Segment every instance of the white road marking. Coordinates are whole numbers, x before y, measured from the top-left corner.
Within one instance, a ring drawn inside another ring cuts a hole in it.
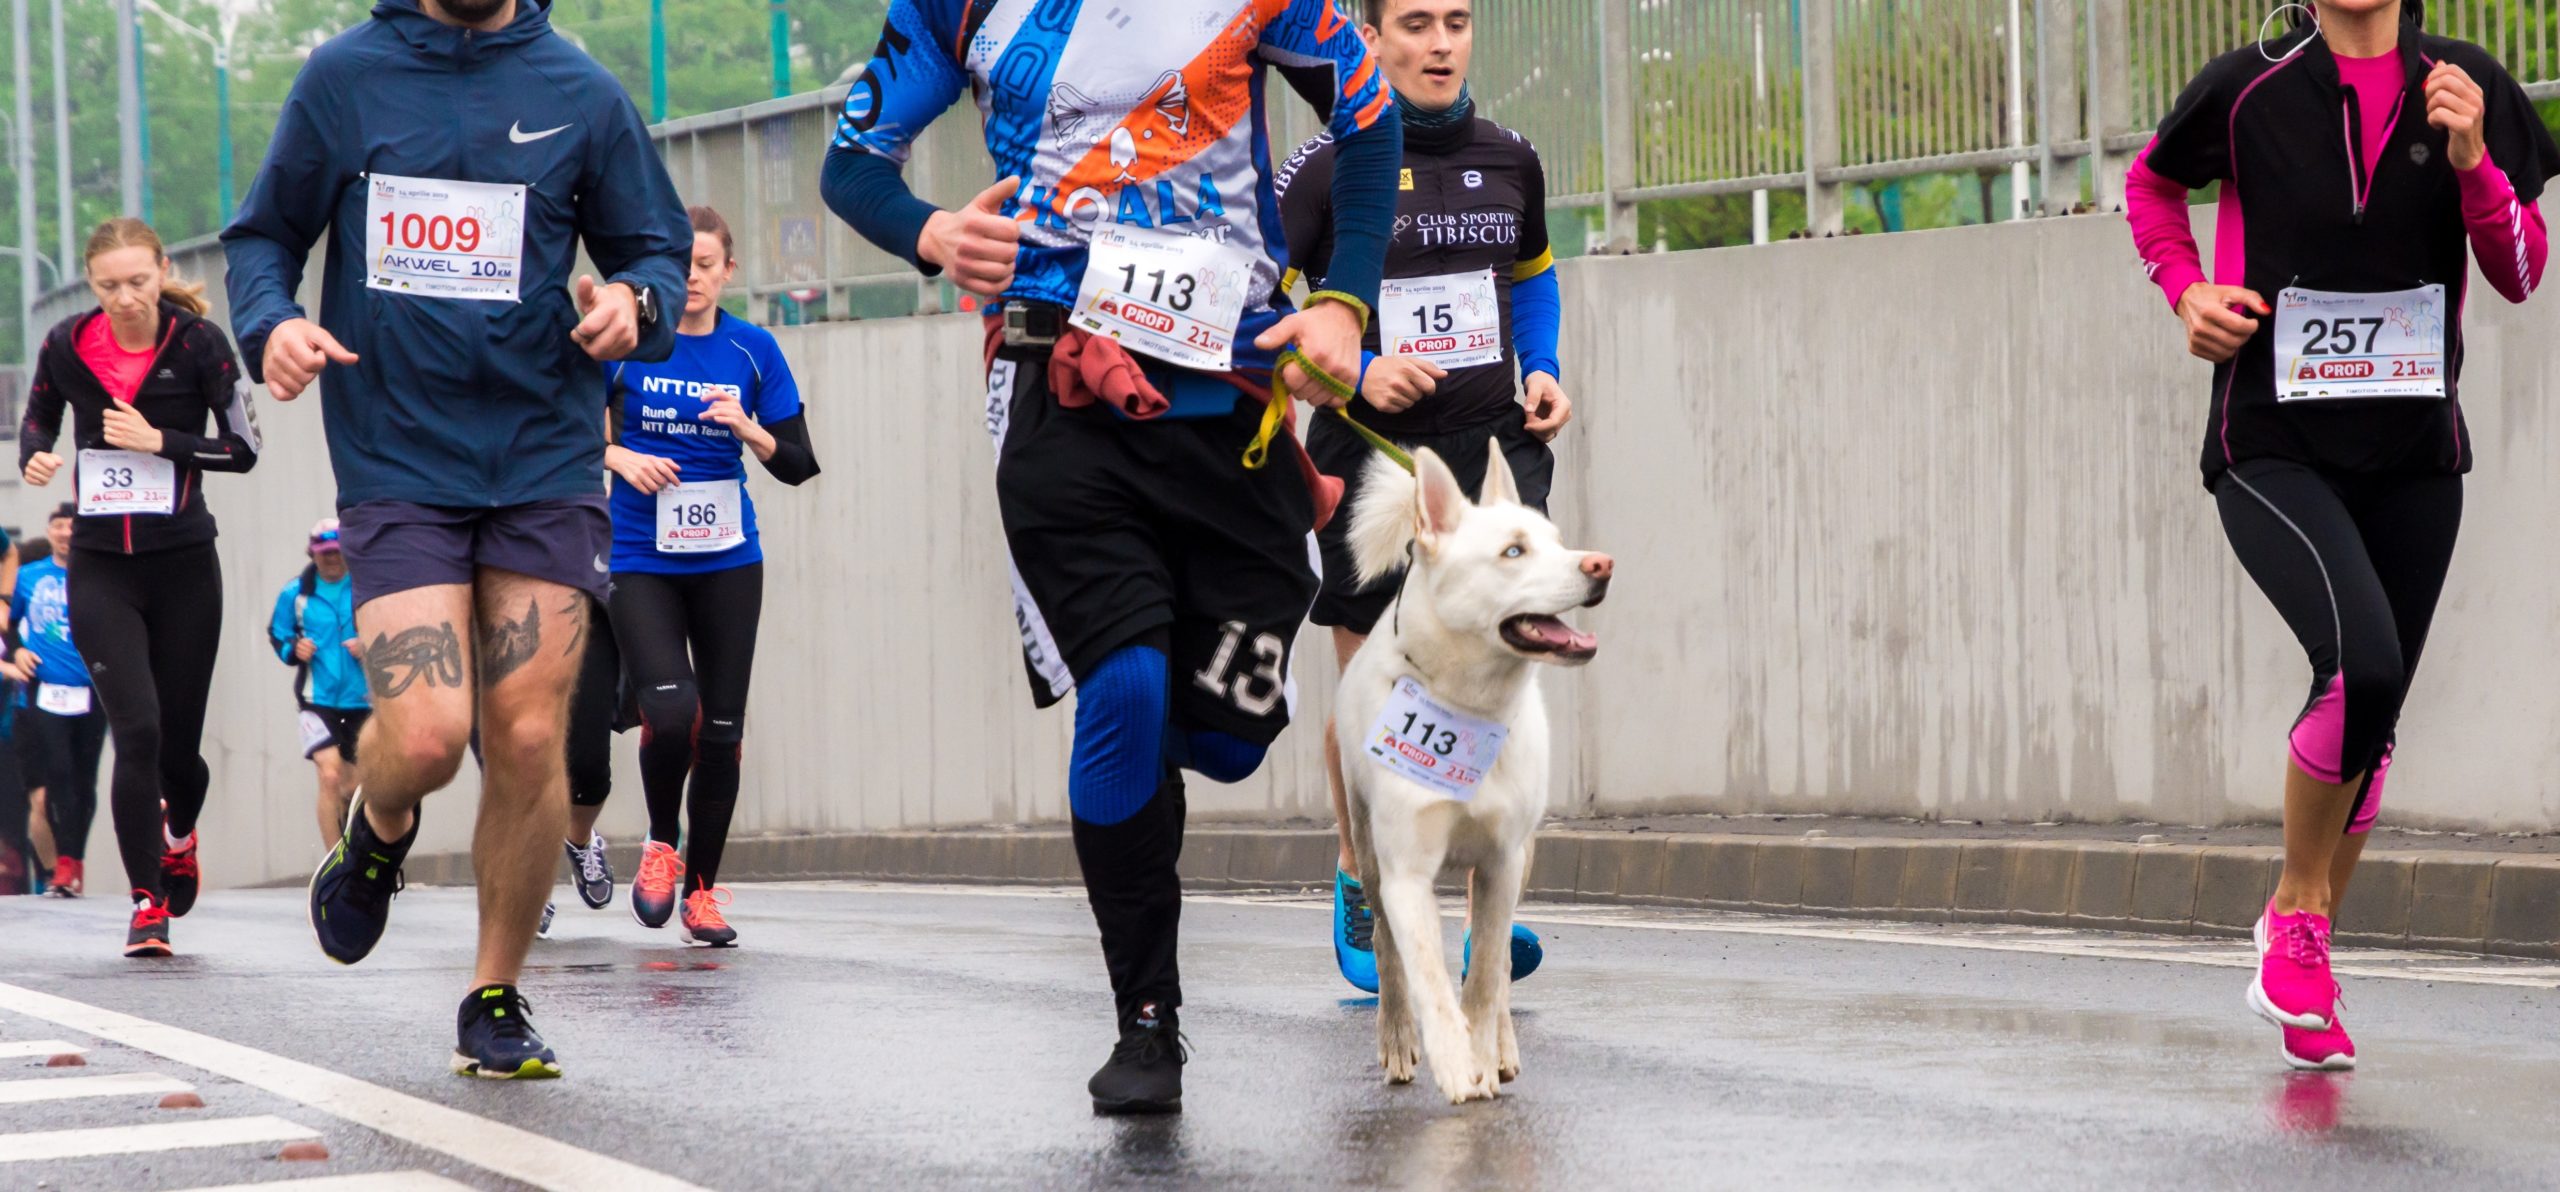
[[[428,1172],[410,1171],[333,1176],[187,1189],[181,1192],[256,1192],[273,1189],[283,1192],[469,1192],[468,1186]]]
[[[1656,931],[1777,937],[2156,962],[2245,969],[2258,963],[2249,941],[2214,937],[2128,938],[2070,928],[1807,919],[1664,907],[1616,907],[1582,910],[1547,910],[1530,903],[1515,918],[1524,923]],[[2332,961],[2339,975],[2454,984],[2560,989],[2560,966],[2519,962],[2511,966],[2478,963],[2479,957],[2455,953],[2358,949],[2338,951]],[[873,892],[999,898],[1084,899],[1082,890],[1070,887],[1008,887],[834,881],[789,884],[807,887]],[[1190,902],[1279,907],[1331,913],[1331,900],[1290,893],[1186,893]]]
[[[80,1054],[86,1052],[86,1048],[62,1040],[30,1040],[13,1042],[0,1042],[0,1059],[10,1059],[36,1057],[49,1057],[56,1054]]]
[[[628,1162],[310,1065],[213,1037],[0,982],[0,1008],[117,1043],[288,1098],[310,1108],[476,1166],[506,1178],[560,1192],[702,1192],[697,1186]]]
[[[139,1125],[0,1134],[0,1162],[78,1158],[298,1140],[318,1137],[317,1132],[277,1116],[259,1116]]]
[[[102,1075],[42,1077],[0,1082],[0,1105],[20,1104],[94,1097],[168,1093],[192,1091],[193,1085],[156,1073],[123,1073]]]

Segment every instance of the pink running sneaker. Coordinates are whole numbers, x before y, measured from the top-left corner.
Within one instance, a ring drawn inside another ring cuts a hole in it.
[[[2282,1027],[2282,1051],[2285,1062],[2293,1069],[2307,1071],[2347,1071],[2356,1068],[2355,1046],[2345,1029],[2335,1006],[2330,1014],[2330,1025],[2326,1030],[2315,1031],[2289,1026]]]
[[[644,843],[641,861],[632,889],[631,903],[636,920],[645,927],[662,928],[674,913],[680,888],[684,885],[685,867],[680,853],[672,846],[652,840]]]
[[[2270,902],[2252,931],[2262,961],[2248,991],[2248,1003],[2255,1013],[2279,1026],[2315,1032],[2330,1031],[2338,987],[2329,967],[2331,923],[2327,917],[2308,913],[2278,914]]]

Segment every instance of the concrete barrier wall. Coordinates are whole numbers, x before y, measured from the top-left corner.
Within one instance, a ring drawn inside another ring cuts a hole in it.
[[[1587,614],[1604,647],[1588,671],[1552,676],[1560,815],[1687,809],[2223,823],[2273,817],[2288,725],[2308,682],[2298,647],[2226,553],[2211,501],[2196,481],[2207,378],[2137,269],[2120,219],[2079,219],[1565,264],[1566,364],[1581,417],[1563,441],[1556,504],[1570,541],[1613,551],[1622,569],[1610,603]],[[781,330],[808,401],[825,475],[804,489],[759,488],[770,569],[738,832],[838,831],[1060,820],[1070,717],[1033,714],[1023,690],[991,484],[974,319],[957,316]],[[2560,509],[2560,432],[2546,396],[2560,364],[2546,300],[2518,309],[2490,297],[2473,303],[2467,385],[2479,459],[2464,540],[2405,726],[2386,813],[2401,822],[2511,831],[2560,826],[2553,726],[2560,723],[2560,605],[2547,529]],[[205,831],[212,880],[251,881],[305,869],[316,840],[282,667],[264,651],[262,623],[275,592],[299,567],[302,531],[331,506],[317,407],[312,401],[263,408],[269,451],[253,476],[214,478],[230,612],[209,748],[217,784]],[[1237,787],[1193,786],[1195,817],[1252,820],[1326,815],[1317,751],[1333,659],[1314,633],[1300,641],[1300,718],[1261,775]],[[427,848],[466,847],[468,784],[429,803]],[[608,833],[636,833],[641,811],[626,738]],[[22,520],[59,492],[15,491]]]

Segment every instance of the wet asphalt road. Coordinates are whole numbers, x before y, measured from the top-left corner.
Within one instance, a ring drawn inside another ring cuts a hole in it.
[[[1308,899],[1195,898],[1186,914],[1187,1114],[1171,1120],[1094,1119],[1082,1085],[1110,1045],[1107,992],[1082,899],[1056,892],[808,885],[741,887],[731,914],[744,948],[692,950],[613,911],[566,909],[527,992],[569,1075],[547,1085],[470,1082],[444,1072],[471,944],[468,891],[411,890],[373,959],[343,970],[316,952],[296,891],[217,892],[177,927],[177,960],[122,961],[117,906],[0,899],[0,1043],[60,1037],[91,1048],[83,1075],[156,1072],[194,1084],[208,1108],[158,1111],[146,1095],[9,1105],[6,1082],[60,1078],[33,1059],[0,1059],[0,1188],[162,1189],[372,1172],[430,1172],[471,1187],[519,1187],[448,1153],[383,1135],[290,1098],[39,1019],[8,1005],[9,985],[145,1018],[303,1062],[714,1188],[1608,1188],[1911,1187],[2560,1188],[2560,964],[2435,955],[2341,953],[2364,1069],[2349,1076],[2289,1076],[2276,1061],[2274,1032],[2241,1008],[2243,946],[2008,928],[1942,928],[1607,908],[1529,907],[1550,944],[1547,966],[1516,991],[1524,1075],[1499,1102],[1451,1108],[1422,1084],[1390,1089],[1374,1072],[1373,1006],[1333,975],[1324,915]],[[273,1143],[78,1159],[6,1162],[14,1133],[170,1120],[268,1114],[316,1131],[333,1152],[327,1163],[281,1163]]]

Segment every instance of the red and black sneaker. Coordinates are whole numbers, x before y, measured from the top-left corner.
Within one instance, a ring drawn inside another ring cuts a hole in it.
[[[53,875],[47,893],[56,898],[77,898],[82,896],[84,881],[84,864],[82,860],[66,856],[58,856]]]
[[[163,903],[154,900],[144,891],[136,890],[134,909],[123,954],[129,958],[166,957],[172,955],[169,926],[171,916]]]
[[[168,915],[182,918],[191,910],[198,896],[201,877],[197,854],[198,837],[194,832],[182,840],[170,840],[160,859],[161,884],[166,895]]]

